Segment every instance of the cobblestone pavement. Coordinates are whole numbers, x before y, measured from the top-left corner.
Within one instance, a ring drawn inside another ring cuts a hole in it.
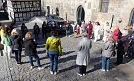
[[[38,51],[38,55],[39,55],[42,66],[43,67],[45,67],[46,68],[42,70],[38,70],[37,67],[31,70],[30,67],[29,61],[27,56],[24,55],[24,50],[22,53],[22,62],[25,62],[21,65],[17,65],[14,58],[13,57],[10,61],[9,59],[8,62],[11,74],[11,77],[13,81],[131,81],[133,80],[129,77],[123,72],[113,64],[116,60],[117,59],[113,58],[111,59],[110,70],[109,72],[103,72],[99,69],[101,69],[101,56],[100,52],[101,44],[103,43],[98,42],[94,43],[93,41],[93,45],[91,51],[91,61],[87,68],[87,75],[82,77],[81,77],[76,74],[78,71],[78,67],[75,63],[77,53],[77,49],[76,48],[80,39],[80,37],[77,38],[73,37],[67,37],[61,36],[61,40],[64,54],[59,59],[59,64],[58,68],[59,72],[57,75],[52,75],[50,74],[49,65],[49,59],[46,55],[46,52],[44,47],[45,45],[45,39],[36,40],[40,43],[39,44],[37,49]],[[37,66],[36,62],[33,63]],[[12,56],[14,56],[13,54]]]
[[[74,37],[76,36],[70,37],[60,36],[62,44],[64,54],[59,59],[59,64],[58,68],[59,72],[57,75],[52,75],[50,74],[49,65],[49,61],[50,63],[49,57],[46,56],[46,51],[44,47],[45,45],[45,39],[41,39],[41,35],[39,40],[37,40],[39,44],[37,49],[38,51],[38,55],[39,55],[42,67],[46,67],[42,70],[38,70],[36,66],[34,69],[30,69],[29,59],[28,58],[24,53],[24,49],[23,48],[22,55],[22,62],[25,62],[21,65],[17,65],[15,60],[14,58],[14,54],[12,54],[12,57],[9,61],[6,57],[2,56],[0,57],[1,61],[0,66],[0,81],[133,81],[134,79],[130,78],[123,70],[122,72],[121,66],[119,67],[114,65],[114,63],[116,60],[115,56],[111,59],[110,70],[109,72],[103,72],[99,69],[101,69],[101,56],[100,51],[102,43],[99,41],[95,43],[93,42],[92,48],[91,51],[91,61],[87,68],[87,75],[81,77],[76,74],[78,71],[78,67],[75,62],[77,53],[77,49],[76,48],[80,39],[81,39],[80,37],[76,38]],[[125,58],[124,60],[124,64],[131,67],[131,69],[133,69],[134,61],[134,60],[133,60],[129,58]],[[34,59],[34,65],[37,66],[37,65]],[[31,24],[27,27],[29,28]],[[131,74],[131,71],[130,72]]]
[[[0,81],[11,81],[12,79],[11,78],[10,71],[8,67],[8,65],[7,58],[4,56],[0,56],[0,61],[1,59],[0,66]]]

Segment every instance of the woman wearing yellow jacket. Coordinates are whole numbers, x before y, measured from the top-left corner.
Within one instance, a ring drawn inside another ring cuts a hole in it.
[[[51,37],[48,38],[46,42],[46,48],[48,51],[48,52],[50,59],[50,73],[56,75],[57,74],[58,60],[59,54],[61,57],[62,53],[62,50],[60,38],[57,37],[58,34],[57,31],[51,31]]]

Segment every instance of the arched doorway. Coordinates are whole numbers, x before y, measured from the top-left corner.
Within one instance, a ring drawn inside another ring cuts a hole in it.
[[[56,15],[60,16],[59,15],[59,10],[60,9],[56,8]]]
[[[133,30],[134,28],[134,8],[133,8],[130,14],[129,24],[128,22],[128,24],[133,26]]]
[[[81,4],[77,9],[76,17],[77,19],[78,24],[81,26],[81,21],[84,20],[85,20],[85,12],[83,7],[82,6]]]

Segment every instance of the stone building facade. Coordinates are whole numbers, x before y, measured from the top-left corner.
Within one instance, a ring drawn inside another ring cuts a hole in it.
[[[73,21],[78,21],[85,20],[87,23],[90,20],[94,22],[99,21],[102,27],[103,27],[106,22],[109,22],[112,27],[119,26],[121,30],[122,29],[126,26],[129,25],[133,25],[134,23],[134,0],[55,0],[57,1],[49,0],[43,0],[41,1],[42,5],[42,9],[46,14],[56,14],[58,10],[59,15],[65,19]]]

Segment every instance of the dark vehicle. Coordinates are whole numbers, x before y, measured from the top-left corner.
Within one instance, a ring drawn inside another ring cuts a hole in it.
[[[56,29],[59,33],[60,34],[65,33],[65,24],[66,20],[65,22],[64,19],[54,14],[50,15],[49,14],[46,18],[47,22],[47,26],[50,27],[51,27],[51,23],[54,21],[57,27]],[[50,29],[52,28],[48,28],[48,31],[52,31]]]

